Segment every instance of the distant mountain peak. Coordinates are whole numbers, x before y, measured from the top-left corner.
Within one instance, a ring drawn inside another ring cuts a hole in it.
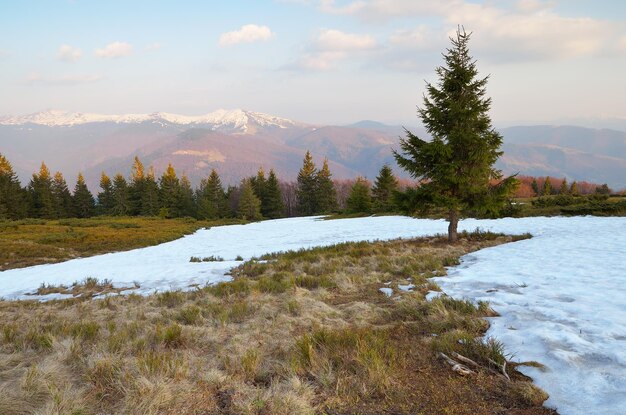
[[[237,109],[228,110],[220,109],[203,115],[195,116],[182,115],[163,112],[156,112],[149,114],[133,114],[111,115],[71,112],[50,109],[44,111],[21,116],[10,116],[0,117],[0,125],[17,125],[34,124],[52,127],[59,126],[72,126],[93,123],[102,123],[109,122],[121,124],[128,124],[148,122],[154,122],[190,126],[204,126],[214,130],[225,129],[242,133],[252,133],[259,127],[266,127],[287,128],[297,126],[304,126],[304,124],[280,117],[263,113]]]

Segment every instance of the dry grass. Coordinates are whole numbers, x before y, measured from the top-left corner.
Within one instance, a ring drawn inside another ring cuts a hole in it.
[[[95,217],[87,219],[66,219],[56,220],[28,219],[17,221],[0,221],[0,271],[40,264],[59,262],[74,258],[149,246],[173,240],[193,232],[202,227],[215,226],[237,221],[217,221],[213,222],[199,221],[190,218],[176,219],[163,219],[155,217]]]
[[[424,293],[434,287],[428,276],[445,274],[445,266],[470,251],[512,240],[506,237],[482,237],[467,235],[459,244],[449,245],[441,237],[380,243],[354,243],[267,256],[267,262],[250,261],[233,270],[234,281],[189,292],[169,292],[145,297],[123,295],[94,300],[76,299],[47,302],[0,302],[0,414],[29,413],[260,414],[354,414],[395,413],[490,414],[511,411],[520,414],[552,413],[540,405],[544,396],[521,375],[511,371],[512,383],[486,370],[469,377],[459,377],[435,357],[438,350],[454,350],[480,361],[504,358],[498,344],[475,339],[487,328],[482,316],[493,314],[488,306],[444,298],[426,303]],[[394,288],[396,294],[389,299],[377,290],[385,285]],[[399,292],[397,284],[415,283],[415,291]]]

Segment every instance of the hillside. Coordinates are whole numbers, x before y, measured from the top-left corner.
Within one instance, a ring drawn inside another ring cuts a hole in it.
[[[240,110],[219,110],[205,115],[187,116],[166,113],[113,115],[86,114],[49,111],[18,117],[0,117],[0,132],[1,152],[11,160],[22,181],[27,182],[43,159],[53,171],[61,170],[71,182],[79,170],[84,172],[90,186],[96,188],[101,171],[128,173],[132,158],[138,154],[146,164],[152,164],[159,173],[171,162],[181,172],[185,172],[195,185],[214,168],[218,169],[225,183],[235,183],[243,176],[252,174],[261,166],[274,168],[283,180],[295,179],[305,151],[310,150],[318,163],[327,156],[335,178],[351,178],[357,175],[373,178],[384,163],[395,165],[391,151],[404,133],[402,127],[382,124],[374,121],[365,121],[345,126],[312,125],[262,113]],[[506,173],[520,173],[526,175],[566,177],[570,180],[583,180],[608,184],[615,189],[626,188],[626,132],[604,129],[595,129],[567,126],[521,126],[501,129],[504,139],[504,154],[497,164]],[[425,136],[425,131],[412,130],[421,136]],[[396,169],[401,178],[407,176]]]

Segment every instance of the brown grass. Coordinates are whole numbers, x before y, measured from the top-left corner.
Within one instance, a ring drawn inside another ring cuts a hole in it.
[[[167,292],[146,297],[120,295],[97,300],[75,299],[46,302],[0,302],[0,413],[12,413],[273,414],[367,414],[390,413],[492,414],[496,413],[541,414],[553,413],[540,406],[545,396],[517,372],[510,372],[512,383],[486,369],[471,377],[458,376],[436,358],[436,351],[453,349],[480,362],[504,358],[501,349],[486,341],[476,340],[487,327],[482,317],[493,313],[486,304],[478,305],[446,298],[426,303],[424,293],[435,286],[427,277],[446,273],[444,266],[467,252],[512,240],[506,237],[480,238],[474,236],[449,246],[442,237],[374,243],[354,243],[267,256],[267,262],[249,261],[233,271],[234,281],[189,292]],[[394,288],[395,295],[388,299],[377,290],[384,285]],[[396,285],[410,283],[417,285],[413,292],[400,293]],[[473,341],[459,343],[464,337]]]
[[[56,220],[28,219],[17,221],[0,221],[0,271],[41,264],[59,262],[78,257],[82,257],[149,246],[173,240],[195,231],[203,227],[216,226],[233,222],[234,221],[217,221],[213,222],[199,221],[190,218],[176,219],[163,219],[155,217],[95,217],[87,219],[64,219]]]

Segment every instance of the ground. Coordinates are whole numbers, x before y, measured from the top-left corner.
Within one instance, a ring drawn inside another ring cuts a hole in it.
[[[157,217],[95,217],[87,219],[62,219],[58,220],[26,219],[18,221],[0,221],[0,271],[42,264],[59,262],[75,258],[150,246],[176,239],[202,228],[227,223],[238,223],[238,221],[197,221],[191,218],[181,219],[161,219]]]
[[[513,240],[509,237],[477,232],[463,235],[460,242],[451,246],[441,237],[370,243],[360,242],[266,256],[246,262],[232,271],[233,281],[185,292],[166,292],[149,296],[128,295],[89,300],[96,292],[108,289],[94,282],[73,288],[89,293],[81,298],[41,303],[30,301],[0,301],[0,413],[155,413],[262,414],[432,414],[546,414],[554,412],[540,406],[547,396],[509,365],[510,382],[498,371],[506,357],[498,341],[481,339],[488,325],[482,317],[494,314],[488,305],[440,297],[427,302],[424,295],[438,288],[428,278],[446,273],[444,266],[455,265],[462,254]],[[459,353],[481,365],[469,376],[457,375],[437,354]],[[383,287],[395,290],[390,298],[379,291]],[[398,285],[415,285],[412,291],[402,291]]]

